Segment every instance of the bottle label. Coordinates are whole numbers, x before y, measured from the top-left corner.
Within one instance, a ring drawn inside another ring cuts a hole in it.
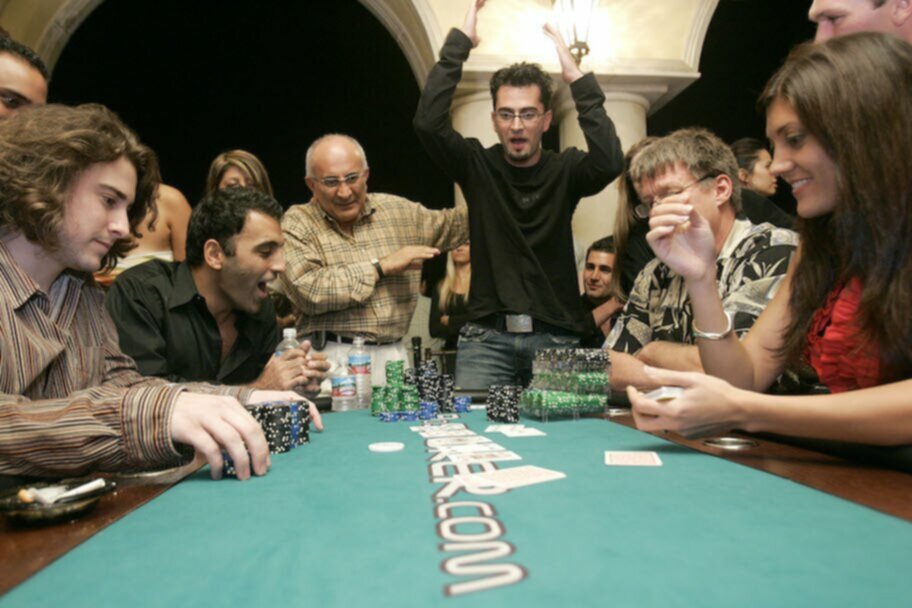
[[[333,398],[348,398],[356,396],[356,385],[354,375],[346,375],[344,376],[334,376],[331,380]]]
[[[371,374],[371,358],[369,354],[353,354],[348,356],[348,365],[353,374]]]

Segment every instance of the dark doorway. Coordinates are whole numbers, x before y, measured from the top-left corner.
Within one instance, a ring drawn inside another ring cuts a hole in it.
[[[193,205],[202,193],[209,163],[221,151],[241,147],[259,156],[268,169],[279,199],[286,205],[311,198],[303,181],[305,148],[317,137],[328,132],[345,132],[359,139],[366,149],[371,167],[371,190],[396,193],[433,207],[450,206],[453,199],[452,185],[425,155],[410,126],[420,89],[403,54],[385,27],[356,0],[278,1],[254,3],[231,0],[134,0],[103,2],[75,32],[56,65],[51,88],[51,100],[66,103],[101,102],[118,112],[159,155],[165,181],[181,189]]]

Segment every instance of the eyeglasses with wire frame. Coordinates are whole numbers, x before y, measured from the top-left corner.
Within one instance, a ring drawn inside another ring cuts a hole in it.
[[[525,109],[518,112],[514,112],[510,110],[503,109],[495,111],[496,119],[503,124],[513,124],[518,117],[522,124],[535,124],[543,115],[543,113],[535,109]]]
[[[335,189],[339,187],[344,183],[350,187],[352,187],[359,183],[366,172],[353,172],[341,177],[337,176],[329,176],[315,180],[328,189]]]
[[[675,189],[660,196],[654,196],[652,200],[639,202],[634,208],[634,214],[637,218],[645,220],[649,218],[652,207],[678,195],[682,194],[694,186],[708,179],[713,179],[718,176],[714,174],[708,174],[684,186]]]

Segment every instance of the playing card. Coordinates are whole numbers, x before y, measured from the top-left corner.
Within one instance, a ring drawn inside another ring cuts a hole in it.
[[[438,431],[466,430],[465,424],[461,423],[444,423],[446,424],[430,425],[414,425],[409,427],[412,432],[423,432],[431,429]]]
[[[501,451],[473,452],[463,453],[446,453],[449,460],[454,463],[467,463],[465,464],[488,462],[495,462],[521,460],[521,456],[511,451],[503,450]]]
[[[508,489],[512,489],[565,478],[565,473],[531,465],[526,465],[493,471],[460,476],[468,485],[479,487],[496,487]]]
[[[546,433],[536,428],[530,427],[520,427],[516,428],[506,428],[501,431],[502,434],[507,437],[529,437],[546,436]]]
[[[487,442],[485,443],[479,443],[456,445],[448,446],[441,449],[450,453],[460,454],[492,452],[503,451],[507,449],[493,442]]]
[[[662,466],[662,462],[657,453],[652,451],[605,451],[605,464],[611,466]]]
[[[484,432],[489,433],[501,433],[504,429],[513,428],[522,428],[525,426],[521,424],[494,424],[487,427]]]

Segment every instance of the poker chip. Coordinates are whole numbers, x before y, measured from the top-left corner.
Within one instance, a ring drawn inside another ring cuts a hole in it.
[[[514,423],[519,421],[519,402],[524,389],[520,386],[516,385],[492,385],[489,389],[486,404],[486,411],[488,420],[503,423]]]
[[[368,449],[373,452],[381,453],[385,453],[402,451],[405,447],[403,443],[399,442],[379,442],[375,443],[369,444]]]
[[[455,413],[467,413],[471,405],[471,396],[457,396],[453,397],[453,404]]]
[[[521,411],[525,414],[545,419],[551,416],[571,416],[577,419],[581,413],[604,412],[610,393],[610,352],[602,349],[579,349],[544,349],[537,351],[533,360],[533,376],[530,388],[523,393],[520,402]]]

